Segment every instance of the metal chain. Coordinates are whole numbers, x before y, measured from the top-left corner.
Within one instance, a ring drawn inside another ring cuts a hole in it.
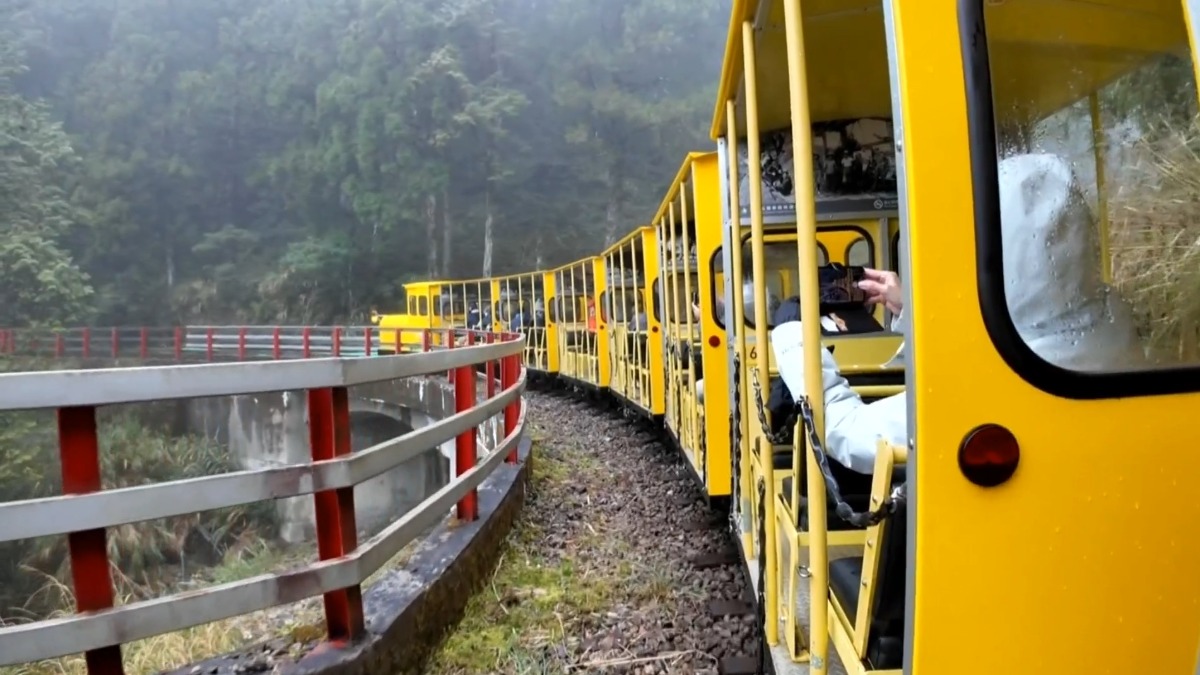
[[[733,522],[735,534],[740,534],[740,527],[735,516],[741,508],[741,452],[740,423],[741,391],[740,382],[741,370],[740,355],[735,353],[733,360],[733,396],[731,401],[730,428],[730,448],[732,456],[732,480],[731,491],[733,508],[730,509],[731,522]]]
[[[812,410],[807,397],[801,396],[794,402],[786,423],[778,434],[771,433],[764,409],[757,368],[751,368],[750,372],[759,422],[765,434],[772,444],[785,443],[787,431],[793,426],[798,418],[802,420],[805,434],[822,473],[827,493],[835,505],[835,513],[843,520],[857,527],[869,527],[881,522],[897,510],[905,501],[905,483],[896,486],[877,510],[857,513],[842,497],[838,483],[832,472],[821,440],[817,437]]]
[[[752,367],[749,371],[754,392],[754,400],[757,411],[757,416],[763,432],[772,445],[784,444],[788,443],[788,433],[794,425],[797,418],[794,409],[778,433],[772,433],[766,414],[757,367]]]
[[[878,524],[894,513],[906,500],[905,482],[894,487],[889,496],[885,498],[878,509],[865,512],[856,512],[842,497],[838,483],[832,472],[821,440],[817,436],[812,409],[807,397],[801,396],[796,402],[796,407],[802,420],[807,440],[823,476],[827,494],[835,505],[835,513],[843,520],[857,527],[868,527]]]

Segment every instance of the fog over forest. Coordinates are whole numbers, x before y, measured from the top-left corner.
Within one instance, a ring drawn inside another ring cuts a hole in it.
[[[167,324],[179,322],[363,322],[369,307],[397,310],[401,282],[432,276],[467,277],[555,266],[586,255],[649,218],[687,151],[712,147],[706,135],[722,56],[730,0],[32,0],[0,1],[0,325]]]

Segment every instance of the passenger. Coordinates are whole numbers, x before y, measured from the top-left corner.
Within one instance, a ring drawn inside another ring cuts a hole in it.
[[[1098,235],[1075,176],[1066,162],[1050,154],[1030,154],[1004,159],[999,166],[1004,275],[1007,306],[1019,334],[1036,354],[1058,366],[1079,370],[1130,368],[1146,358],[1129,309],[1101,277]],[[826,452],[834,460],[858,473],[871,474],[879,438],[901,447],[907,444],[907,399],[904,393],[867,404],[848,386],[830,352],[821,350],[825,410]],[[805,391],[801,323],[794,321],[779,326],[772,333],[772,346],[786,387],[793,393]],[[890,272],[860,284],[872,303],[884,302],[898,316],[893,328],[905,333],[903,298],[898,278]]]
[[[472,330],[477,330],[481,328],[480,321],[480,311],[477,302],[471,302],[467,317],[467,327]]]
[[[883,303],[892,315],[892,332],[904,333],[900,320],[902,302],[898,276],[893,272],[864,267],[865,278],[858,286],[867,295],[866,304],[870,306]],[[795,402],[782,376],[772,381],[766,406],[771,413],[772,433],[777,434],[790,422],[788,412],[792,410]],[[782,303],[773,318],[772,327],[782,326],[787,323],[800,321],[800,302],[798,294],[789,298]],[[839,332],[834,319],[827,315],[820,318],[823,335],[835,334]],[[902,357],[903,343],[893,359],[886,365],[890,365]],[[894,287],[894,297],[887,292]],[[774,332],[771,339],[774,345]]]
[[[545,325],[545,310],[543,300],[539,298],[534,301],[534,309],[532,326],[536,328],[543,328]]]

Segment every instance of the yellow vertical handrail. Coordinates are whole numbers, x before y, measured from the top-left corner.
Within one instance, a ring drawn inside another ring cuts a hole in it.
[[[726,103],[727,136],[729,169],[729,189],[732,232],[728,252],[731,259],[731,270],[726,272],[732,297],[726,297],[726,303],[733,302],[733,321],[726,326],[726,331],[735,330],[735,353],[740,365],[737,371],[739,393],[745,398],[748,390],[747,385],[746,334],[744,316],[744,304],[741,287],[744,274],[741,251],[740,182],[738,159],[738,139],[736,127],[736,110],[734,101],[730,98]],[[730,450],[740,452],[739,473],[740,497],[739,518],[744,550],[747,556],[755,555],[752,527],[750,523],[751,499],[753,492],[752,472],[748,435],[750,419],[748,406],[738,401],[739,414],[738,427],[740,431],[737,449]]]
[[[687,362],[686,366],[687,380],[686,387],[695,388],[694,345],[694,332],[695,318],[692,309],[692,297],[691,239],[688,225],[687,192],[690,184],[695,184],[685,179],[680,182],[679,189],[680,215],[681,220],[684,275],[684,288],[686,312],[686,340]],[[696,425],[697,411],[695,405],[691,405],[687,411],[685,428],[688,441],[688,451],[698,454],[698,445]],[[690,403],[699,403],[693,397],[689,397]],[[694,164],[690,171],[694,171]]]
[[[815,200],[812,161],[812,126],[808,100],[807,70],[800,0],[785,0],[784,5],[793,147],[795,210],[797,223],[800,306],[804,345],[805,391],[812,407],[816,436],[823,439],[824,404],[822,374],[821,334],[819,320]],[[819,675],[827,672],[828,630],[828,582],[825,491],[824,478],[813,453],[807,454],[807,504],[809,531],[810,608],[810,672]]]
[[[756,58],[753,25],[747,21],[742,24],[742,44],[744,55],[748,172],[750,197],[753,281],[755,292],[763,291],[763,298],[756,297],[754,308],[757,357],[755,366],[762,386],[769,385],[768,325],[765,288],[766,282],[764,251],[764,235],[760,137],[758,115]],[[768,439],[765,456],[761,461],[767,496],[762,506],[766,523],[764,541],[760,542],[765,551],[765,577],[764,588],[765,616],[769,617],[764,628],[765,637],[769,645],[778,645],[778,625],[774,618],[778,616],[778,571],[774,553],[776,547],[775,530],[774,468]],[[766,405],[759,395],[755,405]],[[742,293],[739,287],[734,293]]]

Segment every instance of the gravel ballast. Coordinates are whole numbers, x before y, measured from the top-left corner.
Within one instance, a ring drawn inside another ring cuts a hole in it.
[[[721,658],[757,657],[760,634],[753,615],[714,617],[708,613],[711,600],[738,600],[745,595],[743,570],[737,561],[699,570],[690,559],[734,545],[725,526],[687,530],[688,525],[715,519],[683,459],[643,425],[559,393],[529,392],[530,434],[534,441],[534,477],[528,502],[506,546],[492,581],[471,602],[463,621],[431,664],[430,673],[551,673],[572,672],[717,674]]]

